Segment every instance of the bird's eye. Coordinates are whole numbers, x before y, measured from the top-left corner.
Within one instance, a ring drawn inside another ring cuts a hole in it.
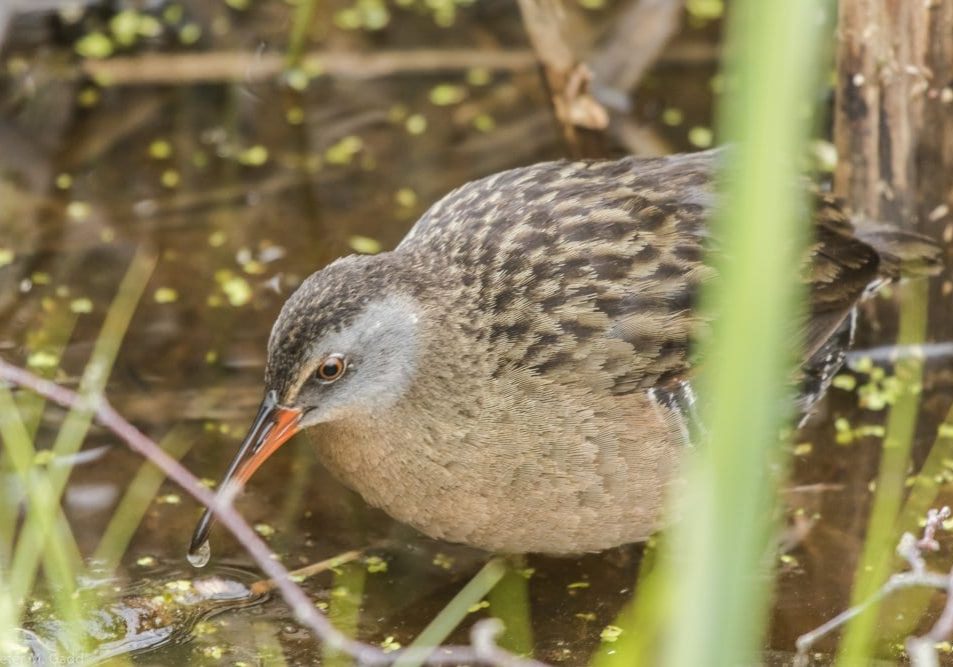
[[[328,383],[333,382],[341,377],[344,373],[347,367],[347,360],[343,355],[337,354],[332,354],[325,358],[317,370],[317,375],[322,382]]]

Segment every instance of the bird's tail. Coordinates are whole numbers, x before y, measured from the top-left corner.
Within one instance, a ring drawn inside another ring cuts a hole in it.
[[[930,237],[911,231],[884,224],[862,222],[856,225],[855,232],[856,236],[876,250],[881,259],[880,272],[885,277],[894,279],[902,277],[925,276],[934,275],[942,269],[942,249],[938,243]]]

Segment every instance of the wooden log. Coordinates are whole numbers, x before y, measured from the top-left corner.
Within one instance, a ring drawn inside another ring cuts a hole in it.
[[[845,0],[839,3],[836,106],[834,113],[834,139],[839,158],[835,176],[835,192],[846,200],[857,216],[918,229],[945,243],[947,267],[953,262],[953,0]],[[932,308],[930,329],[939,338],[953,332],[953,308]],[[953,300],[953,283],[949,269],[932,287],[931,304]]]

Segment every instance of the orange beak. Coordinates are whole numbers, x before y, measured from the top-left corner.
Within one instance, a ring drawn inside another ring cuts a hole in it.
[[[233,494],[238,489],[242,488],[258,468],[282,445],[300,430],[299,424],[302,414],[300,409],[279,406],[275,392],[271,391],[266,396],[261,405],[255,420],[223,478],[219,488],[219,497],[226,493]],[[189,554],[194,554],[206,543],[213,521],[213,515],[207,507],[197,525],[189,547]]]

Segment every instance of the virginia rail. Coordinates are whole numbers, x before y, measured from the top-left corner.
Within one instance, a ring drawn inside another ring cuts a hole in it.
[[[284,305],[269,338],[264,403],[225,477],[222,491],[239,489],[265,460],[297,431],[311,431],[324,466],[371,503],[430,536],[502,552],[580,553],[642,540],[658,528],[666,490],[688,441],[692,395],[689,345],[700,320],[694,305],[699,286],[714,273],[704,254],[718,246],[710,237],[709,220],[717,201],[713,182],[719,151],[656,158],[543,163],[499,173],[460,187],[432,206],[392,252],[342,258],[307,278]],[[854,306],[872,285],[936,263],[937,247],[928,239],[894,229],[854,227],[835,199],[814,191],[813,239],[801,273],[809,294],[801,370],[800,408],[806,411],[840,366],[850,338]],[[190,551],[208,553],[209,512],[196,528]]]

